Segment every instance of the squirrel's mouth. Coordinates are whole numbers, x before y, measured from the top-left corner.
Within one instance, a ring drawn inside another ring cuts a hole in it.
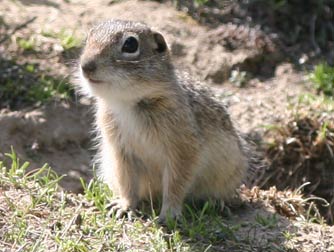
[[[88,81],[91,83],[95,84],[99,84],[103,82],[103,81],[95,79],[89,78],[88,77]]]

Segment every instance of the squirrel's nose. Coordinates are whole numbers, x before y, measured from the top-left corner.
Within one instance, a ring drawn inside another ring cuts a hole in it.
[[[85,61],[81,63],[81,67],[84,73],[88,74],[92,73],[96,70],[97,66],[95,61],[93,60],[88,60],[90,61]]]

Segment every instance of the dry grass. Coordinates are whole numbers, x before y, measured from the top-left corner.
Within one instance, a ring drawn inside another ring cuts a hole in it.
[[[304,187],[304,192],[309,195],[322,198],[328,201],[329,205],[320,200],[318,206],[323,215],[329,223],[333,223],[334,219],[334,123],[333,119],[334,103],[330,100],[323,98],[317,98],[310,96],[303,96],[297,105],[294,105],[287,123],[284,125],[276,125],[268,127],[268,131],[265,135],[265,142],[264,147],[267,169],[260,171],[260,175],[256,180],[256,184],[262,188],[266,188],[275,185],[281,190],[288,188],[296,189],[306,183],[311,182]]]

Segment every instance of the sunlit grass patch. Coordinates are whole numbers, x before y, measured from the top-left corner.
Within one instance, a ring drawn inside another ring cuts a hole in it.
[[[326,63],[322,63],[316,66],[315,66],[314,70],[310,75],[310,79],[314,84],[315,87],[318,91],[323,93],[328,96],[334,96],[334,67],[329,65]]]
[[[80,47],[80,46],[82,42],[82,38],[81,38],[75,34],[75,31],[70,30],[66,29],[62,29],[58,32],[50,31],[43,30],[41,34],[43,36],[57,39],[64,50],[69,50],[73,48]]]
[[[46,165],[41,168],[27,172],[29,163],[20,161],[14,151],[12,152],[6,155],[0,166],[0,213],[1,217],[0,224],[0,236],[1,240],[0,249],[11,249],[16,252],[22,248],[26,251],[170,251],[203,251],[222,242],[233,238],[233,228],[226,224],[214,206],[207,203],[200,209],[185,208],[184,218],[168,227],[160,226],[156,217],[144,217],[138,216],[131,221],[124,219],[118,220],[113,216],[109,216],[107,206],[112,194],[106,185],[95,178],[87,184],[83,180],[84,195],[77,195],[68,193],[60,189],[58,183],[62,179]]]
[[[28,39],[18,37],[16,41],[17,45],[22,49],[25,51],[32,51],[36,49],[36,39],[33,37],[31,37]]]

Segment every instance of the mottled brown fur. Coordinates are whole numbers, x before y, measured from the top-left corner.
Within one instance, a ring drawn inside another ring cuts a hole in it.
[[[210,91],[194,81],[186,75],[175,70],[162,36],[143,24],[127,21],[111,20],[94,27],[89,34],[81,59],[82,65],[92,62],[97,66],[93,71],[81,72],[82,86],[96,99],[97,111],[96,116],[97,128],[100,133],[100,152],[99,157],[101,177],[107,182],[120,198],[116,203],[114,209],[122,211],[136,207],[140,199],[162,196],[162,208],[160,217],[163,221],[168,214],[174,217],[180,215],[183,202],[186,196],[202,198],[212,197],[225,200],[233,196],[236,188],[241,182],[247,167],[247,159],[244,152],[242,140],[237,133],[224,106],[214,98]],[[139,41],[139,53],[128,56],[121,52],[122,40],[134,35]]]

